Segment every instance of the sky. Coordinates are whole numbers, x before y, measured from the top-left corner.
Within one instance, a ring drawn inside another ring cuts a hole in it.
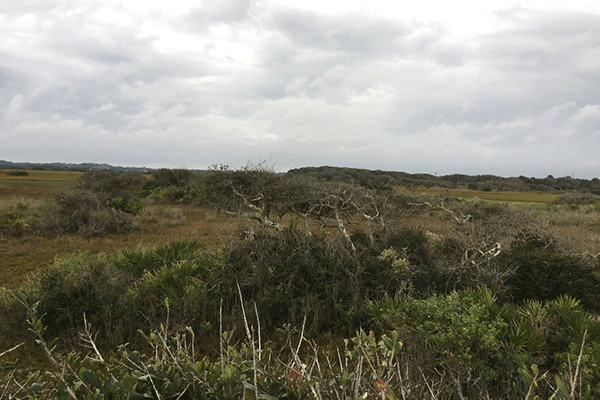
[[[421,173],[545,177],[571,176],[587,179],[600,176],[600,1],[431,1],[407,2],[395,0],[345,1],[309,0],[171,1],[0,0],[0,159],[11,161],[82,163],[89,162],[160,168],[203,168],[223,164],[237,167],[262,164],[280,171],[307,166],[324,165]]]

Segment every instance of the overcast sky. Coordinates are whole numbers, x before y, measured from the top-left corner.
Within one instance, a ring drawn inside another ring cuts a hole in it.
[[[600,1],[411,1],[385,0],[219,1],[146,0],[142,1],[0,0],[0,160],[41,162],[93,162],[127,166],[205,168],[216,163],[238,167],[265,161],[280,172],[295,167],[326,165],[441,174],[465,173],[502,175],[600,177]]]

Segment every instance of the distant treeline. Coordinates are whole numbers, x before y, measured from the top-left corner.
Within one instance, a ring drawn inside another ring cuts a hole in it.
[[[152,168],[140,167],[130,167],[114,166],[103,163],[61,163],[63,162],[45,163],[15,162],[0,160],[0,168],[7,169],[17,169],[40,170],[62,170],[81,171],[102,170],[106,170],[124,172],[148,172],[152,170]]]
[[[551,174],[545,178],[527,177],[523,176],[506,178],[492,175],[477,175],[473,176],[460,174],[437,176],[429,174],[413,174],[401,172],[361,169],[340,167],[323,166],[319,167],[307,167],[289,170],[288,175],[306,175],[324,181],[337,181],[357,183],[369,186],[398,186],[417,187],[466,188],[476,190],[490,191],[494,190],[501,191],[576,191],[587,192],[600,195],[600,180],[596,178],[589,180],[567,177],[554,178]]]
[[[394,186],[417,187],[464,188],[485,191],[574,191],[585,192],[600,195],[600,179],[596,178],[589,180],[566,176],[556,178],[549,174],[546,178],[527,177],[523,176],[506,178],[492,175],[473,175],[455,174],[451,175],[411,174],[406,172],[373,170],[343,167],[322,166],[318,167],[305,167],[288,170],[287,175],[303,175],[315,178],[321,181],[328,181],[354,183],[373,188],[382,188]],[[0,168],[9,169],[67,170],[85,171],[102,170],[124,172],[141,172],[148,173],[156,169],[144,167],[126,167],[95,163],[43,163],[13,162],[0,160]],[[189,170],[195,173],[205,173],[207,170]]]
[[[115,166],[104,163],[61,163],[63,162],[45,163],[15,162],[0,160],[0,168],[5,169],[45,170],[59,170],[82,171],[84,172],[89,171],[101,170],[123,172],[140,172],[147,173],[155,170],[154,168],[144,167],[131,167]],[[200,170],[190,170],[193,172],[200,173],[206,171]]]

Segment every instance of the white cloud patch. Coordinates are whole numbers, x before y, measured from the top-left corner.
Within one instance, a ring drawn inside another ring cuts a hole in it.
[[[18,118],[21,112],[23,103],[23,95],[18,94],[13,96],[8,105],[5,112],[4,123],[9,122]]]

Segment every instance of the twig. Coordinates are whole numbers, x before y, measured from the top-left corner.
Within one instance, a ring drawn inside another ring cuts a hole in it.
[[[248,323],[246,316],[244,304],[240,286],[238,280],[236,280],[236,282],[240,299],[242,312],[246,330],[247,336],[249,340],[252,339]]]
[[[429,384],[429,383],[426,378],[421,368],[422,367],[419,367],[419,371],[420,371],[426,385],[427,386],[432,397],[432,399],[436,400],[437,398],[434,393],[433,390]]]
[[[582,342],[580,350],[578,357],[575,373],[573,377],[572,377],[570,398],[574,399],[574,396],[576,387],[576,383],[578,375],[579,375],[580,367],[582,359],[586,336],[588,331],[587,326],[586,328],[583,335]]]
[[[259,360],[262,360],[262,356],[261,333],[260,323],[259,316],[257,309],[256,302],[254,302],[254,308],[257,321],[258,333],[258,356]]]
[[[219,342],[220,348],[221,369],[221,373],[223,376],[224,370],[225,360],[224,360],[223,339],[223,328],[222,313],[223,303],[223,299],[222,297],[220,301],[219,318],[219,332],[220,344]]]
[[[24,344],[26,342],[23,342],[19,344],[1,353],[0,352],[0,357],[4,356],[6,354],[15,350]]]

